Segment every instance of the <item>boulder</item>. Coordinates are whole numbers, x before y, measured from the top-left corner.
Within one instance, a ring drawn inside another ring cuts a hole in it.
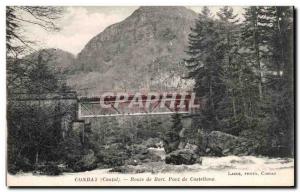
[[[141,149],[140,153],[134,154],[127,160],[125,162],[126,165],[134,165],[134,166],[142,164],[142,163],[153,162],[161,161],[162,159],[162,157],[154,152],[153,150],[147,149],[146,151],[142,150]]]
[[[194,151],[186,149],[181,149],[183,150],[177,150],[170,153],[166,156],[165,160],[166,164],[172,164],[179,165],[184,164],[189,165],[197,163],[199,157]]]
[[[164,142],[164,149],[166,153],[169,153],[173,151],[177,150],[180,143],[179,139],[178,141],[170,142]]]
[[[150,155],[154,157],[154,156],[159,157],[160,160],[164,160],[165,159],[166,153],[164,149],[165,148],[149,148],[148,150]]]
[[[132,165],[134,166],[139,165],[143,163],[151,162],[155,162],[162,161],[164,156],[164,152],[163,148],[151,148],[153,147],[148,148],[147,149],[145,145],[138,144],[136,144],[129,147],[128,148],[129,154],[130,152],[130,156],[129,158],[125,160],[125,165]]]
[[[198,153],[199,149],[199,147],[197,145],[188,143],[186,144],[184,149],[192,150],[193,152]]]
[[[252,149],[252,145],[250,141],[249,141],[245,138],[236,136],[219,131],[212,131],[207,137],[207,147],[206,152],[207,152],[211,155],[219,156],[232,155],[248,155]]]

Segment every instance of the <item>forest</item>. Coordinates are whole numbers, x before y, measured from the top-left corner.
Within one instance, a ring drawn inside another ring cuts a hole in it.
[[[188,74],[185,78],[195,80],[194,91],[198,97],[206,100],[205,108],[187,116],[176,114],[169,116],[129,117],[86,120],[88,125],[84,135],[70,129],[63,137],[61,121],[68,109],[58,110],[59,106],[21,105],[14,100],[16,94],[41,94],[73,91],[66,83],[66,75],[48,65],[52,57],[44,51],[38,51],[35,57],[25,57],[32,49],[31,42],[22,35],[22,23],[38,25],[47,30],[58,30],[55,21],[63,15],[60,7],[6,7],[7,85],[7,135],[8,171],[13,174],[20,172],[34,172],[38,174],[57,175],[63,172],[73,172],[104,168],[115,168],[127,164],[133,165],[162,159],[146,150],[150,147],[155,148],[163,148],[167,154],[172,154],[165,161],[166,163],[181,164],[191,164],[199,162],[196,158],[204,156],[249,155],[261,155],[275,157],[293,157],[294,153],[294,26],[294,13],[292,7],[246,7],[243,17],[236,15],[231,7],[225,6],[214,15],[204,6],[188,36],[187,57],[178,62],[188,68]],[[31,15],[31,19],[25,20],[18,17],[18,11]],[[233,143],[227,143],[222,138],[236,141],[232,149],[226,148]],[[191,149],[194,154],[187,153],[187,148]],[[184,156],[185,160],[179,159],[180,155]],[[219,147],[215,144],[220,139]]]
[[[205,132],[216,130],[253,139],[260,144],[259,153],[270,155],[281,153],[288,155],[293,155],[294,101],[294,56],[293,11],[291,7],[250,7],[245,9],[244,19],[240,21],[237,15],[233,15],[233,9],[229,7],[223,7],[217,14],[217,18],[213,18],[208,8],[203,8],[196,23],[189,36],[189,45],[187,52],[190,57],[185,60],[190,71],[189,78],[195,79],[196,83],[194,89],[199,97],[204,97],[208,99],[208,106],[194,118],[195,124]]]

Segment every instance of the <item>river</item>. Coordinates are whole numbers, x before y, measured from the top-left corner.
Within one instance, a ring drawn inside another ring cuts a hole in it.
[[[25,173],[14,175],[8,175],[8,185],[20,185],[24,186],[29,185],[42,185],[44,184],[57,186],[72,185],[89,186],[94,185],[99,186],[108,185],[112,186],[137,185],[143,185],[145,181],[137,181],[144,178],[153,176],[153,182],[146,183],[148,185],[183,185],[183,183],[176,180],[186,177],[193,181],[184,182],[184,185],[199,185],[203,186],[212,185],[232,185],[230,186],[239,185],[286,185],[288,186],[293,185],[294,169],[294,159],[290,158],[274,158],[250,156],[227,156],[225,157],[202,157],[202,164],[186,165],[173,165],[165,164],[164,161],[144,163],[145,164],[134,166],[126,166],[127,173],[123,173],[109,172],[110,169],[98,169],[90,171],[75,173],[65,173],[59,176],[46,176],[34,175],[31,173]],[[156,177],[164,180],[162,181],[154,181]],[[95,179],[97,181],[86,181]],[[215,181],[209,181],[210,178]],[[174,183],[172,180],[174,177]]]

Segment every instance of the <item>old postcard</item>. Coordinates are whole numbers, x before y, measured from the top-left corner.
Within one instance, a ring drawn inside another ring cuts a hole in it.
[[[260,6],[198,6],[139,6],[133,7],[73,6],[6,6],[7,140],[7,186],[96,186],[103,187],[138,186],[176,186],[187,187],[248,186],[291,187],[295,186],[294,151],[294,68],[294,7]]]

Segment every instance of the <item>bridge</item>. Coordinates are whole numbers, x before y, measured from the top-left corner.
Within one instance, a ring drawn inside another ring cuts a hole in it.
[[[83,118],[92,118],[112,116],[132,116],[155,115],[166,115],[178,113],[183,114],[193,113],[197,108],[203,107],[204,103],[200,100],[195,98],[194,94],[189,92],[179,93],[175,92],[167,93],[159,93],[155,92],[147,93],[117,93],[107,92],[110,94],[104,94],[99,97],[83,97],[79,98],[78,103],[78,117]]]
[[[116,94],[112,93],[111,95],[108,94],[96,97],[79,97],[76,92],[59,92],[55,93],[8,93],[7,106],[15,108],[15,110],[22,108],[40,109],[46,108],[48,113],[53,115],[49,116],[49,121],[53,121],[52,116],[59,116],[62,132],[63,139],[70,129],[84,136],[86,130],[91,128],[88,118],[100,118],[122,116],[132,116],[155,115],[169,115],[177,113],[191,115],[198,107],[203,107],[204,103],[202,100],[196,99],[194,95],[190,93],[157,93],[152,95],[150,94]]]
[[[39,94],[35,93],[17,93],[9,94],[8,102],[14,102],[14,104],[36,106],[36,105],[43,106],[60,105],[68,114],[72,114],[73,117],[79,120],[85,118],[95,118],[113,116],[131,116],[154,115],[168,115],[177,113],[186,114],[193,113],[198,108],[203,106],[204,104],[201,100],[197,99],[193,93],[189,92],[179,93],[175,92],[167,93],[118,93],[108,92],[96,97],[79,97],[76,92],[56,92],[54,93],[43,93]]]
[[[36,105],[45,106],[54,106],[58,104],[66,111],[77,119],[79,120],[85,118],[93,118],[113,116],[131,116],[154,115],[166,115],[178,113],[185,114],[193,113],[196,109],[204,106],[205,102],[195,97],[193,93],[189,92],[179,93],[175,92],[167,93],[153,93],[155,92],[147,93],[118,93],[108,92],[96,97],[79,97],[76,92],[58,92],[56,93],[43,93],[39,94],[35,93],[18,93],[10,94],[8,98],[8,102],[14,102],[14,104],[36,106]]]

